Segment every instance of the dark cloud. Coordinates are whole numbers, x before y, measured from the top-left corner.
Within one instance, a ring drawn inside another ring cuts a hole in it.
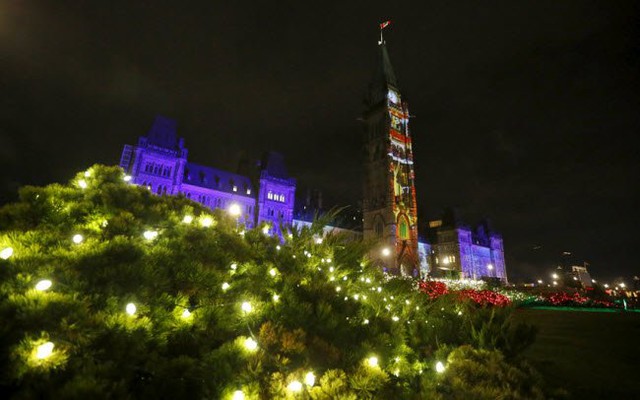
[[[403,93],[410,103],[415,150],[419,210],[423,222],[447,206],[458,205],[471,223],[486,215],[504,235],[511,276],[534,276],[558,262],[560,251],[571,250],[577,258],[587,260],[597,275],[610,276],[638,273],[632,246],[638,224],[637,152],[631,144],[639,129],[638,36],[638,6],[632,1],[559,2],[555,1],[474,3],[444,2],[199,2],[43,2],[15,1],[0,4],[0,99],[0,164],[3,201],[14,196],[18,185],[63,181],[93,162],[117,163],[122,146],[146,132],[157,112],[176,118],[193,160],[232,169],[242,152],[254,156],[269,148],[285,153],[289,169],[302,185],[320,188],[329,202],[354,203],[360,198],[360,116],[365,87],[374,69],[378,21],[390,18],[394,21],[387,34],[391,56]]]

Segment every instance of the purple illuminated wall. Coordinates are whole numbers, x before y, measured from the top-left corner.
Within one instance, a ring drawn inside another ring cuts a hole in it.
[[[272,228],[272,232],[280,234],[279,227],[281,222],[285,225],[290,225],[292,220],[294,204],[296,181],[287,176],[282,156],[276,153],[271,153],[263,160],[257,190],[249,177],[214,168],[193,163],[187,161],[188,150],[184,146],[184,139],[178,137],[176,121],[158,115],[146,136],[140,137],[137,145],[125,145],[121,158],[120,165],[132,178],[131,183],[146,187],[157,195],[176,195],[181,194],[212,209],[218,208],[227,210],[233,203],[240,206],[241,214],[238,218],[238,222],[251,229],[261,222],[267,221]]]

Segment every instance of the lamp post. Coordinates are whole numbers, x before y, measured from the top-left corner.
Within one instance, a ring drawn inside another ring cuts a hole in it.
[[[229,214],[236,219],[236,229],[238,229],[239,219],[240,214],[241,216],[241,209],[240,205],[236,203],[232,203],[229,207],[228,210]]]

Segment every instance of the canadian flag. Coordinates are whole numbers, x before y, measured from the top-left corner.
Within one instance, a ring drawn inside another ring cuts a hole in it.
[[[381,30],[385,28],[389,25],[390,25],[391,21],[390,20],[386,20],[388,21],[385,21],[381,23],[380,24],[380,28]]]

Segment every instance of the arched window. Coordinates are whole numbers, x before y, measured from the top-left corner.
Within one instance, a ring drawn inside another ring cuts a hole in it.
[[[267,198],[270,200],[274,199],[273,198],[273,194],[270,190],[267,195]]]
[[[409,231],[409,223],[407,217],[403,215],[399,217],[398,222],[398,230],[397,235],[398,233],[399,238],[405,240],[410,238]]]
[[[282,193],[279,197],[279,201],[283,202],[285,201],[285,197]]]

